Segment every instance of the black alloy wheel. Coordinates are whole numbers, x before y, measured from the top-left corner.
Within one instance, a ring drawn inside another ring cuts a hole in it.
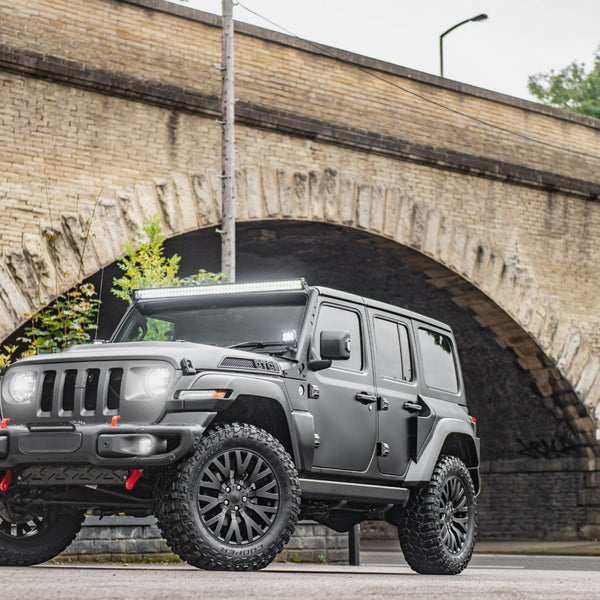
[[[217,426],[205,434],[193,455],[172,469],[163,472],[156,493],[156,514],[158,523],[165,539],[175,553],[190,564],[199,568],[215,570],[254,570],[266,567],[289,540],[299,516],[301,495],[297,471],[291,458],[279,441],[265,431],[253,425],[235,423]]]
[[[474,486],[469,472],[465,465],[459,458],[452,456],[440,456],[429,482],[412,489],[408,504],[401,510],[398,528],[401,547],[406,560],[412,569],[422,574],[440,574],[451,575],[460,573],[466,568],[471,558],[477,535],[477,510]]]
[[[53,558],[62,552],[73,540],[80,529],[84,516],[81,511],[70,512],[53,507],[37,510],[33,507],[27,510],[12,506],[9,500],[3,499],[0,503],[0,566],[26,566],[42,563]]]
[[[270,529],[278,513],[280,505],[279,485],[273,469],[256,453],[243,449],[232,449],[217,455],[203,469],[199,479],[198,498],[201,519],[215,538],[223,542],[235,545],[242,545],[254,542],[263,537]]]

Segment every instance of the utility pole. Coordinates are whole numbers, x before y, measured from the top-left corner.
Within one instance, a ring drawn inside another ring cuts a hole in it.
[[[235,110],[234,85],[234,37],[233,14],[233,0],[222,0],[222,118],[222,214],[221,241],[221,271],[229,276],[229,282],[236,282],[236,239],[235,224],[236,216],[235,193],[235,137],[234,132]]]

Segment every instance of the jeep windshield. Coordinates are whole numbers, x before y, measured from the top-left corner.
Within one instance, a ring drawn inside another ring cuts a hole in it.
[[[129,309],[111,341],[116,342],[169,341],[184,341],[211,345],[243,348],[251,351],[274,352],[294,345],[296,335],[301,329],[307,298],[305,293],[279,294],[253,294],[249,296],[213,296],[198,298],[175,298],[138,302]]]

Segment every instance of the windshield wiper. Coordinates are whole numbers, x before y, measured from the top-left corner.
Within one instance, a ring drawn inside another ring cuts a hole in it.
[[[285,342],[281,341],[247,341],[239,343],[228,346],[228,348],[264,348],[274,346],[284,346],[289,347],[290,345]]]

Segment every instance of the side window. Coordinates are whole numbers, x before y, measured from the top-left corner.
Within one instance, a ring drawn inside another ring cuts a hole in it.
[[[458,393],[458,381],[452,341],[448,336],[428,329],[419,328],[419,337],[423,360],[425,381],[428,386],[439,390],[454,393]]]
[[[328,305],[321,305],[312,343],[314,353],[320,357],[319,347],[320,341],[320,335],[322,331],[327,330],[348,331],[350,334],[350,341],[351,345],[350,358],[346,360],[334,360],[331,365],[343,369],[357,371],[361,371],[363,364],[363,355],[361,331],[360,319],[359,314],[353,311]]]
[[[377,365],[377,371],[383,377],[399,381],[411,382],[413,378],[409,339],[407,328],[402,324],[379,318],[374,319]]]

